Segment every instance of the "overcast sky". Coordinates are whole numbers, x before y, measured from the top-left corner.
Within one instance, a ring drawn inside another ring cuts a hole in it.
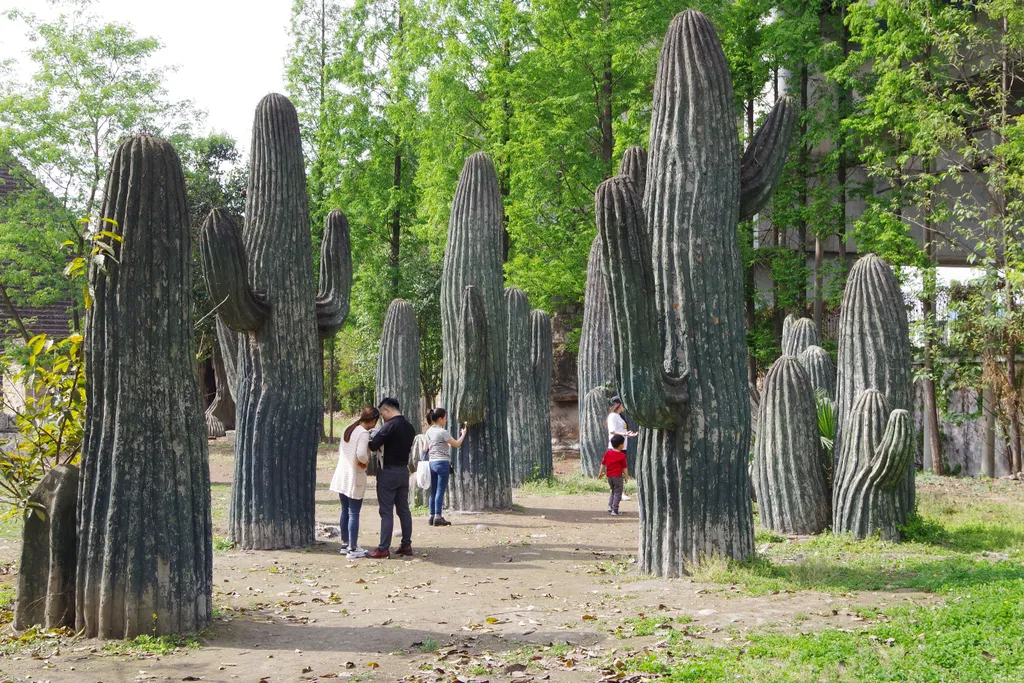
[[[248,149],[253,113],[257,102],[268,92],[283,92],[284,57],[289,43],[287,32],[292,2],[286,0],[94,0],[93,11],[105,20],[131,24],[140,35],[158,37],[164,46],[157,58],[158,65],[176,65],[178,70],[167,77],[169,95],[175,99],[190,99],[207,112],[207,129],[230,133],[244,149]],[[13,23],[0,17],[0,59],[17,56],[27,48],[22,26]],[[41,0],[0,0],[0,9],[25,8],[43,17],[57,13]]]

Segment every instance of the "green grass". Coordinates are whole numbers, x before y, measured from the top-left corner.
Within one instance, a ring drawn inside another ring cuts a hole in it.
[[[419,650],[424,653],[436,652],[439,648],[439,643],[433,638],[428,638],[418,645]]]
[[[13,614],[14,604],[16,597],[16,591],[14,585],[10,584],[0,584],[0,626],[5,625],[13,621]]]
[[[521,484],[520,491],[524,493],[540,495],[575,495],[591,493],[608,493],[609,489],[606,479],[588,478],[579,472],[575,472],[567,477],[554,476],[547,478],[530,480]],[[637,491],[635,479],[631,478],[625,483],[624,489],[627,494],[635,497]]]
[[[168,655],[180,650],[197,649],[202,646],[198,638],[206,636],[205,632],[198,632],[189,634],[156,636],[150,635],[141,635],[129,640],[111,642],[104,645],[104,652],[112,654],[141,654]]]

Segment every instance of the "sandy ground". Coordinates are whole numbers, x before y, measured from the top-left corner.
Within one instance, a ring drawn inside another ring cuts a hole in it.
[[[636,576],[634,562],[637,528],[636,501],[622,503],[623,517],[608,517],[604,495],[552,496],[516,494],[514,511],[497,514],[451,514],[452,527],[430,528],[423,517],[414,518],[414,558],[350,561],[340,555],[336,538],[303,550],[264,552],[221,551],[215,554],[214,582],[215,623],[200,637],[201,647],[166,655],[125,655],[99,641],[79,639],[38,644],[0,661],[0,680],[117,682],[153,680],[258,681],[374,680],[387,681],[619,680],[600,667],[658,640],[657,636],[623,639],[632,629],[626,619],[641,615],[670,619],[684,615],[694,620],[684,628],[695,638],[732,639],[747,629],[771,624],[794,630],[856,627],[859,620],[846,608],[930,598],[906,592],[841,595],[801,592],[747,598],[729,586],[706,586],[687,580],[655,580]],[[380,530],[376,502],[371,490],[363,508],[360,544],[371,549]],[[338,506],[332,494],[323,487],[318,493],[317,521],[337,525]],[[213,482],[230,481],[230,456],[223,447],[211,453]],[[331,450],[321,452],[318,481],[329,482],[336,458]],[[558,466],[564,472],[575,464],[569,461]],[[215,520],[220,516],[215,490]]]

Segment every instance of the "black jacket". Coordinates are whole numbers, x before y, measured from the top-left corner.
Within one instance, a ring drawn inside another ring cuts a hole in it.
[[[407,468],[410,454],[417,431],[403,415],[398,415],[386,422],[369,443],[369,450],[374,451],[379,450],[383,445],[383,468]]]

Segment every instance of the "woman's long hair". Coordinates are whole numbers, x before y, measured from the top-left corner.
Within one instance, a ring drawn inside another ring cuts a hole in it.
[[[374,407],[368,407],[362,409],[359,417],[345,429],[343,436],[345,442],[349,442],[352,433],[356,426],[362,423],[367,422],[376,423],[380,417],[378,409]]]
[[[438,419],[444,418],[447,414],[446,409],[438,407],[428,411],[427,416],[427,421],[429,425],[433,425]]]

